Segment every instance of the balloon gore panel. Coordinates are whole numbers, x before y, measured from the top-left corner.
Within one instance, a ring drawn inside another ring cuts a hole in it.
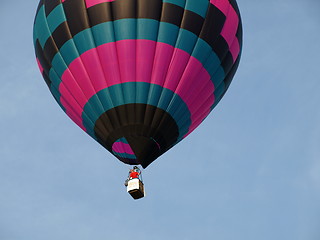
[[[225,94],[239,65],[242,45],[242,30],[240,14],[235,0],[40,0],[34,23],[34,43],[38,66],[46,83],[55,99],[68,116],[80,127],[121,161],[127,164],[141,164],[144,168],[188,135],[204,120]]]

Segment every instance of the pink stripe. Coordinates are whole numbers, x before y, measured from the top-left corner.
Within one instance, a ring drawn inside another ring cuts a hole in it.
[[[97,92],[107,87],[108,85],[106,81],[103,79],[105,79],[105,75],[101,65],[100,58],[98,51],[95,49],[91,50],[93,51],[88,51],[82,54],[81,59],[83,65],[82,69],[80,66],[80,73],[77,77],[77,82],[81,81],[81,85],[84,86],[87,91],[84,94],[90,98],[90,97]],[[75,67],[72,63],[69,68],[72,72],[77,71],[75,72],[79,72],[79,63],[75,63]],[[97,82],[96,79],[100,79]]]
[[[221,33],[221,34],[228,43],[230,50],[233,56],[234,61],[235,61],[239,53],[240,49],[237,51],[232,52],[232,45],[234,41],[238,42],[238,40],[236,37],[236,35],[239,23],[239,19],[234,9],[230,6],[230,10],[226,20],[225,24]]]
[[[203,121],[208,115],[210,113],[210,109],[209,109],[200,116],[199,117],[196,121],[196,122],[193,123],[191,127],[190,126],[188,133],[182,138],[185,138],[195,130]]]
[[[135,155],[132,149],[129,144],[127,144],[120,142],[115,142],[112,147],[113,150],[118,153],[125,153]],[[120,150],[121,149],[123,150]]]
[[[36,59],[37,61],[37,63],[41,73],[42,74],[44,70],[38,58]]]
[[[61,96],[60,100],[62,105],[64,106],[66,110],[66,114],[80,127],[85,131],[86,131],[84,126],[83,125],[81,115],[83,111],[83,107],[80,107],[78,103],[77,103],[75,99],[66,88],[64,84],[60,84],[59,89]]]
[[[117,51],[117,46],[115,42],[111,42],[111,43],[101,45],[96,48],[100,58],[100,64],[104,73],[105,73],[105,81],[106,87],[109,86],[120,83],[121,81],[120,69],[118,60]],[[90,50],[86,52],[87,54],[88,55],[95,50]]]
[[[206,98],[201,106],[198,106],[198,108],[194,115],[195,115],[194,119],[193,120],[193,126],[195,123],[196,125],[198,121],[202,121],[203,119],[203,117],[200,117],[204,115],[206,116],[210,113],[212,104],[211,104],[214,100],[214,96],[213,94]]]
[[[116,43],[116,47],[118,55],[118,59],[120,70],[121,78],[122,82],[132,82],[136,81],[136,56],[137,58],[136,54],[136,41],[134,40],[129,40],[127,41],[117,41]],[[106,65],[110,63],[109,62],[107,62],[102,65]]]
[[[62,96],[69,104],[63,104],[67,111],[72,110],[77,116],[81,117],[84,106],[91,97],[101,90],[110,86],[126,82],[145,82],[157,84],[171,90],[181,97],[188,107],[191,113],[191,117],[192,123],[197,117],[197,112],[200,106],[207,104],[211,106],[214,102],[214,97],[208,102],[209,96],[213,94],[214,90],[214,86],[208,73],[197,59],[180,49],[176,49],[170,45],[163,43],[146,40],[124,40],[114,43],[108,43],[86,52],[72,62],[62,76],[62,82],[59,89]],[[70,109],[75,104],[80,106]],[[80,121],[76,123],[80,126]]]
[[[63,98],[60,99],[62,105],[65,106],[66,110],[66,114],[82,129],[85,131],[86,131],[85,127],[83,125],[81,117],[78,115],[76,111],[74,111],[74,108],[69,105],[73,102],[70,103],[68,102]],[[66,107],[67,106],[69,107]]]
[[[190,58],[190,55],[186,52],[179,49],[174,49],[174,53],[172,57],[163,87],[172,90],[170,91],[175,91],[181,79]]]
[[[240,51],[240,45],[238,40],[236,39],[238,38],[235,38],[232,45],[231,44],[230,51],[233,57],[234,61],[236,60],[239,55]]]
[[[236,33],[238,28],[239,22],[239,18],[236,12],[231,5],[228,0],[210,0],[210,3],[217,7],[221,12],[223,12],[226,17],[226,21],[223,28],[221,32],[221,34],[228,44],[231,53],[234,61],[236,60],[238,55],[239,55],[240,49],[239,42],[237,38],[236,37]],[[238,43],[233,43],[236,42]]]
[[[208,96],[207,97],[202,94],[202,92],[196,94],[198,98],[202,98],[203,100],[201,104],[195,103],[193,107],[194,107],[195,111],[192,116],[191,118],[192,120],[192,124],[190,125],[188,133],[186,135],[190,134],[204,119],[210,112],[211,111],[211,107],[215,100],[215,97],[213,93],[212,93]],[[181,123],[182,125],[186,123],[187,121],[186,119],[186,121]]]
[[[146,82],[150,82],[153,70],[153,65],[157,43],[157,42],[152,41],[148,41],[146,45],[145,43],[147,42],[142,41],[138,41],[136,42],[137,48],[137,56],[138,56],[136,60],[137,68],[137,73],[136,71],[138,81]]]
[[[199,61],[192,57],[191,57],[187,65],[184,73],[180,80],[179,84],[175,92],[186,102],[188,103],[188,107],[191,113],[195,113],[199,108],[203,106],[206,100],[211,94],[212,96],[215,89],[210,76],[208,72],[204,69],[202,65]],[[210,106],[214,103],[214,98],[209,102]],[[195,114],[192,114],[191,119],[193,123]]]
[[[80,81],[75,77],[74,77],[70,70],[73,68],[71,68],[66,70],[62,76],[62,82],[59,86],[59,91],[64,98],[65,98],[68,102],[70,97],[75,99],[78,104],[79,104],[82,110],[88,100],[88,97],[85,96],[84,91],[87,91],[76,81]],[[79,61],[77,58],[74,63]],[[73,92],[71,96],[69,92]]]
[[[162,86],[164,85],[165,80],[171,60],[173,53],[175,49],[173,46],[158,42],[156,47],[156,51],[155,53],[153,70],[151,79],[151,83],[154,84]]]
[[[180,49],[177,49],[169,45],[158,43],[155,56],[152,78],[151,82],[163,86],[179,95],[187,105],[191,113],[191,124],[190,129],[194,130],[199,123],[194,122],[199,118],[199,114],[203,114],[201,117],[201,121],[210,113],[210,109],[213,104],[215,99],[213,94],[214,90],[214,86],[211,80],[211,78],[208,72],[198,60],[187,53]],[[199,110],[200,107],[202,112],[196,114]],[[203,111],[207,114],[206,115],[202,113]]]
[[[112,2],[116,0],[85,0],[87,8],[88,8],[97,4],[103,3],[106,2]]]
[[[184,136],[184,138],[186,137],[198,127],[209,114],[211,111],[211,101],[214,101],[215,97],[213,94],[211,95],[210,95],[208,99],[206,99],[204,104],[201,106],[199,106],[198,110],[195,114],[196,117],[193,120],[192,124],[189,129],[188,133]],[[201,93],[200,95],[202,96]]]
[[[227,16],[229,9],[229,7],[232,7],[229,2],[228,0],[210,0],[210,3],[217,7],[220,11],[224,13],[225,16]]]

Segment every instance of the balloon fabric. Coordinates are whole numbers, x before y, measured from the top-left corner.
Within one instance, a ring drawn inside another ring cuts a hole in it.
[[[77,125],[124,163],[134,165],[140,164],[145,168],[156,159],[192,132],[208,115],[221,99],[228,88],[239,65],[242,46],[242,28],[239,10],[235,0],[41,0],[36,14],[34,26],[34,43],[37,61],[43,77],[58,104]]]

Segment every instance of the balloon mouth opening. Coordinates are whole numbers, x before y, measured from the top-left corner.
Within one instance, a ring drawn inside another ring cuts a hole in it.
[[[122,137],[115,141],[112,146],[112,153],[117,156],[119,157],[126,158],[134,160],[138,159],[137,158],[133,150],[125,137]]]
[[[122,137],[118,139],[113,143],[112,148],[112,152],[118,159],[127,164],[134,165],[141,165],[145,168],[147,166],[160,155],[161,151],[161,146],[154,138],[150,137],[135,135],[129,135],[131,136]]]

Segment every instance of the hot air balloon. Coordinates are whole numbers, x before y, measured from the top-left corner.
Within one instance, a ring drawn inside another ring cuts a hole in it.
[[[36,15],[34,25],[34,43],[37,61],[43,77],[56,101],[69,117],[81,128],[122,162],[132,165],[140,165],[144,168],[191,133],[208,115],[221,99],[230,85],[239,64],[242,45],[242,27],[239,11],[235,0],[41,0]]]

